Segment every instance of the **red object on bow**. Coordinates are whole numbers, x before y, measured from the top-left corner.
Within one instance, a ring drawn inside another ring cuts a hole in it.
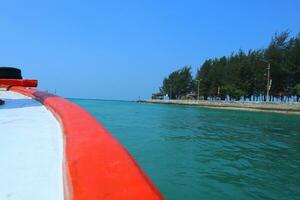
[[[19,79],[0,79],[0,87],[1,85],[8,86],[14,86],[31,87],[37,87],[38,83],[38,81],[37,80],[33,80]]]

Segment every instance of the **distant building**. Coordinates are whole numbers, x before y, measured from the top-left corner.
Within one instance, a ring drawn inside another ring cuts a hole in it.
[[[186,95],[181,97],[182,100],[196,100],[197,98],[197,94],[192,92]]]
[[[161,93],[153,93],[151,98],[153,99],[162,100],[164,99],[164,95]]]

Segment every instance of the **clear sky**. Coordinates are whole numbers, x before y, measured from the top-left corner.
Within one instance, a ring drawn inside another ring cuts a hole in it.
[[[13,66],[21,68],[25,78],[37,78],[40,83],[39,89],[48,89],[51,93],[56,89],[58,94],[67,97],[135,100],[140,96],[147,99],[161,85],[163,78],[173,71],[185,65],[192,65],[194,73],[205,59],[227,55],[234,51],[266,47],[274,33],[289,30],[294,34],[300,32],[300,0],[241,0],[208,0],[204,1],[174,0],[166,1],[162,0],[152,1],[135,0],[117,1],[112,0],[102,1],[41,1],[22,1],[8,0],[1,2],[0,25],[0,66]]]

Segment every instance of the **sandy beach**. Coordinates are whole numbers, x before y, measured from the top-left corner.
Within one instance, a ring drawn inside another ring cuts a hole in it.
[[[194,100],[193,100],[146,100],[145,103],[169,104],[186,105],[196,106],[209,107],[217,108],[221,109],[242,110],[257,111],[274,112],[281,113],[296,114],[300,114],[300,103],[269,103],[265,102],[261,103],[243,102],[235,101],[231,102],[219,101]]]

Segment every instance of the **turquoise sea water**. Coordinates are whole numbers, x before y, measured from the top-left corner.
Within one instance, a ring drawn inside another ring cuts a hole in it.
[[[139,163],[158,187],[167,199],[176,200],[221,199],[276,199],[280,200],[295,199],[300,199],[300,116],[258,112],[237,111],[170,105],[140,104],[134,102],[72,99],[70,100],[84,108],[94,116],[126,147]]]

